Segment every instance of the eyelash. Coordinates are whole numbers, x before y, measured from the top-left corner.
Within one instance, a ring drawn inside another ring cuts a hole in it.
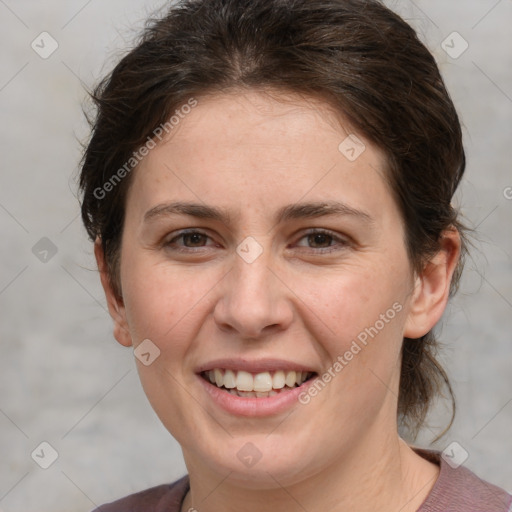
[[[337,242],[340,247],[330,246],[316,249],[314,248],[309,248],[316,253],[324,254],[339,250],[349,245],[349,241],[336,235],[329,231],[321,229],[312,229],[299,238],[299,241],[305,238],[317,235],[325,235],[331,239],[331,242]],[[178,235],[163,244],[165,247],[177,252],[184,252],[188,253],[193,252],[199,252],[205,249],[207,246],[193,247],[171,247],[178,240],[188,235],[202,235],[200,236],[212,239],[209,235],[199,230],[194,229],[180,232]]]

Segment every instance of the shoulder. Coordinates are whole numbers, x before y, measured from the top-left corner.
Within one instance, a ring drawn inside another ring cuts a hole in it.
[[[449,510],[455,512],[510,512],[512,508],[512,496],[502,489],[480,478],[470,470],[464,467],[448,463],[439,452],[415,449],[422,456],[440,465],[440,474],[432,490],[417,512],[436,512]]]
[[[189,488],[189,483],[188,474],[173,483],[162,485],[147,489],[125,497],[110,503],[102,505],[92,511],[93,512],[173,512],[179,512],[182,501]]]

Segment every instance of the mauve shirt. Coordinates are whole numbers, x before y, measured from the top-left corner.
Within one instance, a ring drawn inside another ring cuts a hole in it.
[[[430,461],[440,465],[440,474],[431,491],[417,512],[512,512],[512,496],[502,489],[479,478],[472,472],[462,466],[454,469],[436,452],[415,448],[416,452]],[[188,474],[172,484],[161,485],[131,495],[109,504],[102,505],[92,512],[180,512],[181,506],[189,487]]]

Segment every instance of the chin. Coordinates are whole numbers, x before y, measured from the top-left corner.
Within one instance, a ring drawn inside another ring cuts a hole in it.
[[[283,442],[281,435],[277,439],[267,434],[244,436],[237,436],[223,441],[224,445],[219,441],[212,441],[205,446],[203,451],[195,444],[194,457],[199,464],[207,464],[212,472],[217,473],[220,479],[228,478],[230,482],[235,483],[243,488],[255,490],[269,490],[299,484],[321,470],[315,459],[319,460],[323,457],[315,448],[313,443],[293,442],[291,431],[289,442]],[[212,454],[211,450],[212,446],[219,447]],[[312,452],[308,454],[305,448],[309,448]]]

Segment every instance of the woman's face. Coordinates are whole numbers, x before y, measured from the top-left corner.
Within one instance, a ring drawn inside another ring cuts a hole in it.
[[[396,409],[402,340],[410,322],[414,280],[404,242],[404,228],[399,212],[384,178],[384,155],[359,134],[364,147],[352,138],[347,124],[344,129],[326,105],[298,97],[242,92],[203,98],[176,125],[167,141],[153,148],[134,173],[126,205],[120,268],[122,295],[116,338],[136,348],[138,370],[145,392],[162,422],[181,444],[189,468],[201,465],[251,486],[275,485],[269,474],[283,485],[301,480],[358,453],[376,448],[396,434]],[[314,375],[298,388],[296,383]]]

